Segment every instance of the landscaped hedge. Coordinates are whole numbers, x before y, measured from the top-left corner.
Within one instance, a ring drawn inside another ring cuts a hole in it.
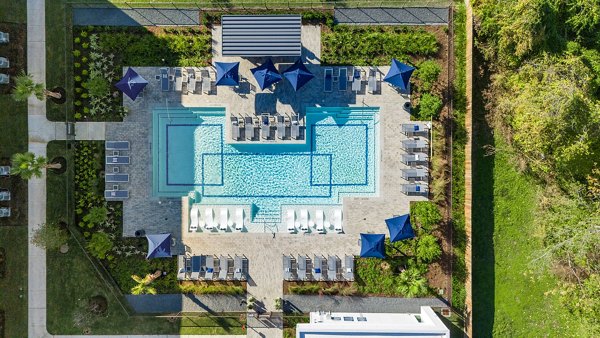
[[[373,26],[355,26],[337,25],[330,31],[322,33],[322,63],[327,64],[358,65],[389,65],[392,58],[411,63],[413,57],[417,56],[422,57],[433,56],[437,54],[439,46],[435,36],[425,30],[407,27]]]
[[[231,11],[202,11],[201,20],[202,25],[209,26],[221,23],[221,15],[268,15],[281,14],[285,15],[294,14],[302,15],[302,23],[316,25],[320,24],[333,27],[334,23],[334,15],[332,10],[270,10],[251,9],[253,10]]]

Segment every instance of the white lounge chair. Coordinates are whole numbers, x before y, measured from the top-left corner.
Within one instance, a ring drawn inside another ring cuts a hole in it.
[[[175,89],[173,90],[181,92],[182,91],[182,87],[183,79],[182,70],[180,67],[176,67],[174,71],[175,83]]]
[[[0,43],[8,43],[10,41],[9,37],[9,33],[4,32],[0,32]]]
[[[206,208],[205,211],[204,215],[205,227],[206,229],[211,230],[215,227],[214,214],[213,209],[211,208]]]
[[[11,194],[9,190],[7,189],[0,189],[0,201],[10,201],[11,199]]]
[[[295,211],[292,209],[288,209],[287,212],[287,218],[286,216],[287,222],[287,231],[290,233],[296,233],[297,230],[295,224]]]
[[[9,58],[4,57],[0,57],[0,68],[8,68],[10,67],[10,63],[8,59]]]
[[[343,233],[342,220],[342,210],[340,209],[335,209],[332,214],[331,217],[331,222],[334,226],[334,230],[338,233]]]
[[[0,217],[4,217],[6,218],[11,216],[11,208],[9,207],[4,207],[0,208]]]
[[[189,231],[197,231],[199,222],[199,209],[198,205],[193,205],[190,210],[190,224]]]
[[[206,272],[204,278],[206,280],[212,280],[214,276],[214,256],[210,255],[208,256],[206,256]]]
[[[302,209],[301,211],[300,209],[300,227],[301,231],[306,232],[304,233],[309,232],[308,219],[308,212],[306,209]]]
[[[11,170],[10,166],[0,166],[0,177],[9,176],[10,176],[10,172]]]
[[[227,231],[228,229],[228,227],[229,213],[227,208],[221,208],[220,210],[219,229],[219,230],[223,231]]]
[[[9,84],[10,80],[10,79],[9,75],[1,73],[0,74],[0,84]]]
[[[197,83],[195,74],[195,70],[192,68],[187,68],[188,82],[187,86],[187,90],[188,94],[192,94],[195,92],[196,88],[196,83]]]
[[[244,227],[244,211],[242,208],[238,208],[236,209],[235,218],[235,229],[238,231],[242,231]]]
[[[316,229],[319,234],[325,234],[324,219],[324,215],[323,210],[319,210],[319,209],[314,213],[316,213],[315,217],[316,219],[315,226],[316,224]]]

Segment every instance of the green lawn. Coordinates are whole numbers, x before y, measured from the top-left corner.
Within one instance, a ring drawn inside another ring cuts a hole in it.
[[[0,279],[0,309],[5,310],[6,320],[5,337],[27,337],[27,247],[27,226],[5,226],[0,228],[0,246],[6,250],[6,274],[4,279]]]
[[[25,23],[27,14],[26,10],[26,6],[27,0],[11,0],[9,1],[0,1],[0,22],[17,23]]]
[[[510,155],[498,137],[494,141],[485,132],[476,137],[474,163],[473,190],[473,331],[475,337],[548,337],[553,336],[570,337],[584,337],[589,336],[579,321],[562,307],[557,296],[546,293],[556,287],[557,279],[548,272],[541,275],[529,273],[533,253],[542,247],[541,239],[536,234],[537,229],[534,224],[534,216],[537,194],[541,191],[532,180],[515,170]],[[484,157],[480,146],[496,141],[497,155]]]
[[[71,34],[71,30],[66,28],[71,26],[71,14],[70,7],[65,5],[63,0],[57,0],[53,1],[46,1],[46,71],[47,87],[51,88],[58,86],[65,88],[67,95],[67,102],[61,105],[47,101],[47,119],[54,121],[64,121],[72,118],[72,88],[71,77],[66,77],[70,69],[67,62],[71,57],[71,45],[66,43],[72,41]]]

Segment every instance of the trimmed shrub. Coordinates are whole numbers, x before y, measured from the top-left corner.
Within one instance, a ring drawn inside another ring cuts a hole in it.
[[[441,98],[433,94],[425,93],[421,96],[417,111],[420,119],[423,120],[437,119],[441,110],[443,106],[443,103]]]
[[[434,60],[426,60],[421,63],[415,72],[417,77],[421,80],[421,87],[422,91],[430,91],[437,80],[442,70],[439,64]]]
[[[420,226],[424,231],[429,232],[437,228],[439,224],[443,219],[439,209],[435,203],[428,201],[422,201],[411,204],[410,210],[411,220]]]

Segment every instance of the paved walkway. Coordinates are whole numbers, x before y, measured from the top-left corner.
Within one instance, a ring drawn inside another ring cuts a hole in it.
[[[162,313],[185,312],[246,312],[246,305],[242,302],[247,299],[242,296],[215,295],[160,294],[162,295],[125,295],[125,297],[136,313]]]
[[[340,24],[367,25],[448,25],[449,8],[419,7],[421,8],[344,8],[336,9],[334,15],[335,21]]]
[[[88,25],[111,26],[196,26],[200,24],[199,15],[199,10],[164,9],[144,8],[121,9],[119,8],[84,8],[73,8],[73,25],[87,26]]]
[[[337,296],[325,296],[287,295],[283,297],[286,302],[285,309],[289,311],[301,312],[322,311],[353,312],[376,313],[420,313],[420,306],[441,307],[447,307],[448,305],[444,300],[436,298],[402,298],[380,297],[359,297]]]

